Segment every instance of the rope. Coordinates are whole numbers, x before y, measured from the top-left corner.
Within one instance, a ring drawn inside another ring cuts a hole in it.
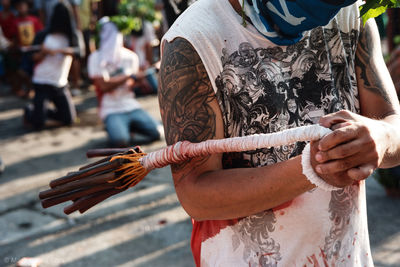
[[[161,168],[171,164],[176,164],[184,162],[192,158],[206,156],[219,153],[239,152],[255,150],[261,148],[273,147],[291,144],[304,141],[318,140],[332,131],[330,129],[317,125],[309,125],[296,128],[289,129],[279,132],[267,134],[258,134],[249,136],[228,138],[216,140],[209,140],[198,143],[193,143],[186,141],[178,142],[175,144],[154,152],[149,153],[140,159],[139,160],[141,164],[146,170],[150,171],[156,168]]]

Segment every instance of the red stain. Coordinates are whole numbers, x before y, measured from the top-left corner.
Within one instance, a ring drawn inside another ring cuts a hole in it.
[[[196,266],[200,266],[201,244],[203,242],[209,238],[213,237],[219,233],[222,229],[235,224],[240,220],[236,219],[234,220],[224,220],[204,221],[198,222],[192,219],[193,228],[192,232],[191,245],[192,251]]]
[[[322,257],[324,264],[325,267],[329,267],[326,254],[324,252],[320,247],[321,254],[320,254]]]
[[[349,260],[351,257],[351,255],[348,255]]]
[[[261,255],[265,256],[271,256],[275,254],[276,253],[265,253]]]
[[[314,253],[312,256],[308,256],[307,258],[308,262],[312,264],[314,267],[318,267],[320,266],[318,262],[317,258]],[[328,261],[326,256],[323,250],[320,247],[320,252],[318,256],[322,258],[324,266],[327,267],[329,267]]]
[[[293,200],[286,202],[274,208],[273,209],[274,213],[275,212],[279,210],[287,208],[292,205],[293,201]]]
[[[281,229],[281,231],[285,228],[281,225],[279,228],[280,231]]]
[[[320,267],[320,266],[315,255],[315,254],[311,256],[311,258],[313,262],[312,263],[314,267]]]
[[[282,216],[286,214],[285,213],[284,211],[280,211],[280,215]]]
[[[163,225],[167,223],[167,220],[163,219],[158,222],[159,225]]]

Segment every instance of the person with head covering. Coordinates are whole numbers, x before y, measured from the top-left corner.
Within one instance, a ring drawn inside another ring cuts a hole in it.
[[[349,0],[202,0],[194,3],[176,20],[161,42],[161,57],[159,99],[167,144],[172,145],[179,141],[190,141],[196,143],[207,140],[270,133],[290,128],[317,123],[333,131],[311,146],[301,142],[295,144],[243,152],[207,155],[171,167],[176,193],[183,207],[193,219],[191,246],[196,266],[373,266],[368,235],[365,189],[365,180],[377,168],[388,168],[400,164],[400,107],[395,90],[381,53],[379,35],[374,20],[368,20],[364,26],[359,9],[363,1]]]
[[[88,61],[88,72],[89,76],[93,81],[98,92],[99,104],[99,114],[105,125],[111,146],[120,147],[129,146],[131,139],[131,132],[139,133],[147,137],[147,141],[151,142],[160,139],[160,134],[157,128],[157,122],[146,112],[141,107],[135,98],[133,89],[139,70],[139,60],[137,55],[133,52],[123,47],[123,36],[118,30],[115,24],[109,21],[108,18],[104,18],[99,22],[101,23],[100,40],[100,45],[99,49],[90,55]]]
[[[54,8],[51,18],[51,22],[46,30],[35,37],[34,44],[42,44],[42,49],[31,56],[36,64],[32,78],[35,95],[33,102],[33,107],[28,105],[25,109],[25,121],[31,124],[36,128],[43,128],[47,119],[52,119],[64,125],[69,125],[73,123],[76,117],[76,113],[68,87],[68,75],[70,71],[73,56],[79,54],[79,49],[72,19],[72,14],[70,8],[61,1]],[[53,102],[55,109],[49,108],[48,103],[49,101]]]

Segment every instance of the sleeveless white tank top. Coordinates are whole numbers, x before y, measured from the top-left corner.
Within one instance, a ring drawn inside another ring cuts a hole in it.
[[[162,39],[169,42],[178,37],[183,38],[192,44],[203,62],[220,105],[223,116],[225,137],[242,136],[259,133],[268,133],[298,126],[317,123],[321,116],[343,109],[359,112],[359,103],[354,61],[359,34],[362,26],[359,18],[358,3],[343,9],[328,25],[307,32],[299,43],[289,46],[278,46],[265,39],[251,24],[246,27],[241,26],[242,18],[235,11],[227,0],[199,0],[182,14]],[[192,248],[196,266],[373,266],[369,244],[366,210],[365,183],[361,182],[340,190],[329,193],[318,189],[302,194],[284,205],[247,217],[232,220],[193,222]],[[223,155],[224,168],[258,167],[283,161],[300,154],[305,144],[300,143],[293,145]]]

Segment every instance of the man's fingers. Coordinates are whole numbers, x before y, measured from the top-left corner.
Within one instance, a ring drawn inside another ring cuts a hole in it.
[[[369,153],[359,153],[359,156],[351,156],[346,158],[335,160],[320,164],[317,164],[315,168],[317,172],[317,173],[324,174],[331,174],[339,172],[347,171],[351,169],[355,168],[359,166],[370,165],[374,168],[377,166],[374,162],[374,157],[373,152]]]
[[[335,130],[340,129],[338,128],[343,128],[351,125],[352,123],[348,121],[344,122],[343,122],[332,125],[330,129],[334,131]]]
[[[320,125],[327,128],[332,128],[332,126],[338,124],[346,122],[347,121],[343,118],[337,117],[338,116],[330,118],[325,117],[321,118],[319,122]],[[325,115],[328,116],[330,115]]]
[[[366,164],[355,168],[349,169],[347,172],[347,174],[351,179],[359,181],[363,180],[367,178],[374,172],[375,168],[374,166],[370,164]]]
[[[353,113],[350,112],[345,110],[343,110],[338,112],[337,112],[326,115],[321,118],[319,122],[320,125],[326,127],[326,128],[330,128],[334,125],[340,123],[345,122],[349,120],[353,120]]]
[[[316,155],[315,159],[320,163],[322,163],[327,162],[332,160],[341,159],[349,157],[358,153],[363,150],[362,142],[358,139],[354,139],[354,140],[337,146],[327,151],[320,151],[316,153]]]
[[[349,126],[337,129],[328,135],[322,138],[319,143],[319,150],[323,151],[327,151],[343,143],[346,143],[351,141],[357,138],[358,135],[356,130],[355,127]]]

